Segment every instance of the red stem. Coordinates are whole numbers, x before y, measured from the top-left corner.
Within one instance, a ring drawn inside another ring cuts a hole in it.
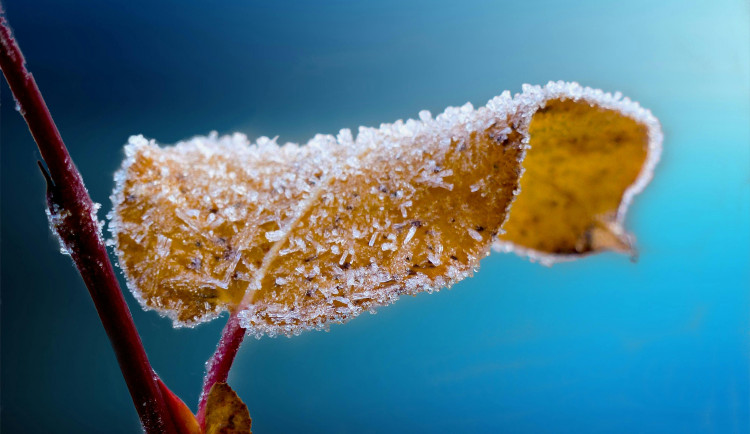
[[[67,248],[86,285],[115,352],[122,372],[144,428],[149,433],[176,432],[172,418],[157,382],[157,377],[150,364],[120,288],[100,234],[94,205],[64,144],[32,75],[26,70],[24,58],[5,19],[3,8],[0,4],[0,66],[25,120],[49,170],[49,175],[45,174],[48,185],[47,197],[49,210],[60,218],[54,226],[62,242]]]
[[[239,310],[231,314],[222,332],[222,336],[215,352],[206,364],[206,373],[200,398],[197,416],[198,421],[201,427],[205,427],[205,407],[207,400],[208,394],[214,384],[218,382],[226,382],[231,367],[236,355],[245,335],[246,331],[240,324],[238,316],[236,314]]]

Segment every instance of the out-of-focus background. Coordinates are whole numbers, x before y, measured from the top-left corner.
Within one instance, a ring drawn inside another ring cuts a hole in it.
[[[662,121],[665,134],[664,153],[653,182],[632,206],[626,227],[637,235],[640,259],[632,264],[627,257],[609,254],[547,268],[511,255],[495,254],[483,261],[480,273],[445,292],[408,298],[325,332],[309,332],[295,338],[249,339],[241,350],[229,381],[250,408],[255,433],[530,432],[749,432],[750,420],[750,7],[747,1],[513,1],[162,1],[4,0],[7,15],[51,111],[94,199],[104,205],[100,219],[112,205],[108,198],[128,135],[141,133],[164,144],[215,130],[304,142],[313,135],[416,116],[421,108],[435,112],[470,101],[478,107],[504,90],[520,91],[521,84],[563,80],[623,93],[648,108]],[[83,432],[138,433],[139,423],[114,357],[86,291],[69,258],[59,254],[44,215],[44,183],[35,164],[39,154],[3,80],[1,91],[1,375],[0,428],[3,433]],[[130,294],[126,295],[154,367],[168,385],[195,408],[205,361],[214,350],[224,319],[193,329],[175,330],[154,312],[143,312]]]

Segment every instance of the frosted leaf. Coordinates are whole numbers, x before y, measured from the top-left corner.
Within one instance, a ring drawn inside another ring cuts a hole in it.
[[[472,274],[502,231],[511,203],[518,193],[522,159],[530,141],[529,122],[551,98],[578,100],[589,93],[599,99],[604,95],[572,85],[552,83],[543,89],[530,87],[512,99],[507,92],[475,110],[471,105],[448,109],[436,117],[420,112],[420,121],[400,121],[375,128],[360,128],[356,138],[346,129],[336,136],[318,135],[303,146],[275,144],[275,139],[262,138],[251,145],[243,135],[198,137],[163,149],[140,136],[131,138],[122,169],[117,173],[111,226],[116,251],[131,290],[143,305],[170,316],[176,326],[191,325],[213,318],[227,309],[238,309],[242,325],[253,335],[294,335],[307,328],[323,328],[394,301],[401,295],[437,291]],[[629,106],[620,112],[643,123],[641,112]],[[523,248],[506,242],[507,250]]]

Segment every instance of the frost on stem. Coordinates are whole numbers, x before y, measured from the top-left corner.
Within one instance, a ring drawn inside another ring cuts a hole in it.
[[[545,87],[528,87],[513,99],[507,92],[475,110],[470,104],[450,109],[434,118],[427,112],[420,112],[420,120],[399,121],[376,128],[360,128],[357,138],[347,129],[334,136],[317,135],[305,145],[277,145],[273,139],[263,138],[251,145],[243,135],[199,137],[164,148],[140,136],[132,137],[126,148],[127,157],[116,177],[110,228],[119,259],[132,291],[142,304],[172,318],[176,326],[193,325],[239,307],[241,325],[254,335],[296,334],[307,328],[325,328],[329,322],[340,322],[397,299],[399,295],[438,290],[471,275],[491,247],[554,259],[561,255],[532,243],[514,243],[515,233],[503,234],[502,226],[517,195],[525,152],[535,139],[529,135],[533,117],[559,101],[585,105],[578,117],[601,111],[614,113],[616,120],[629,119],[642,134],[626,141],[643,152],[634,152],[637,179],[625,177],[606,195],[613,196],[615,220],[602,221],[603,234],[614,234],[622,221],[616,205],[628,201],[646,182],[655,163],[661,138],[658,125],[648,112],[620,97],[566,83],[551,83]],[[543,189],[530,192],[530,207],[547,219],[563,221]],[[616,237],[606,243],[585,242],[579,251],[562,250],[566,255],[613,248]],[[619,140],[617,127],[611,136],[583,135],[581,141]],[[555,163],[575,171],[577,153],[571,152],[573,160]],[[595,162],[586,161],[581,170],[599,170]],[[587,221],[604,218],[599,214],[577,216]],[[583,236],[604,239],[590,230]],[[552,234],[558,227],[542,228]]]
[[[71,255],[72,251],[72,247],[68,246],[60,235],[60,231],[65,229],[66,219],[71,218],[71,212],[54,203],[50,203],[45,210],[49,225],[51,231],[60,244],[60,253],[66,255]],[[103,238],[102,233],[105,222],[98,220],[97,215],[98,211],[101,207],[101,204],[94,202],[91,212],[91,219],[97,223],[98,232],[100,238]]]
[[[60,253],[66,255],[71,255],[71,248],[65,243],[60,235],[60,231],[65,223],[65,220],[71,216],[71,213],[55,204],[50,204],[45,210],[50,228],[51,232],[54,234],[58,241],[60,246]]]

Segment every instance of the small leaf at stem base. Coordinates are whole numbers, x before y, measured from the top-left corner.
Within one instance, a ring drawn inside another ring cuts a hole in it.
[[[209,393],[206,408],[205,434],[247,434],[251,433],[251,418],[247,407],[233,390],[225,383],[215,383]]]

